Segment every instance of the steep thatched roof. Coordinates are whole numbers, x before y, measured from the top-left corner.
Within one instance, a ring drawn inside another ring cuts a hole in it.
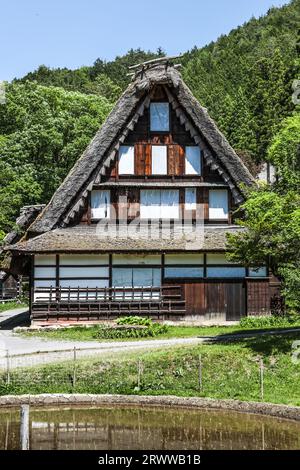
[[[58,227],[64,226],[63,222],[74,212],[74,206],[80,204],[80,195],[87,193],[99,172],[103,174],[114,158],[119,147],[125,139],[129,131],[133,129],[138,119],[143,113],[150,101],[149,94],[155,85],[160,85],[164,86],[170,102],[181,121],[190,132],[196,143],[204,142],[206,147],[204,154],[209,164],[218,170],[225,182],[229,184],[238,201],[242,193],[241,184],[250,185],[254,183],[254,179],[206,111],[195,98],[183,81],[178,70],[171,66],[159,65],[136,74],[134,80],[120,98],[105,122],[54,195],[48,205],[31,226],[29,230],[34,235],[40,234]]]
[[[172,237],[150,238],[145,228],[144,234],[139,231],[136,235],[133,233],[129,234],[122,231],[109,235],[103,230],[97,230],[97,226],[78,226],[70,228],[58,229],[47,232],[27,241],[22,241],[15,245],[8,247],[12,253],[16,252],[20,254],[51,253],[57,253],[70,252],[75,253],[94,252],[131,252],[147,251],[151,252],[162,251],[225,251],[226,247],[226,233],[235,233],[245,230],[237,226],[221,226],[211,226],[199,227],[199,234],[195,238],[195,232],[189,231],[181,232],[178,227]],[[204,232],[200,231],[204,228]]]
[[[16,220],[16,229],[8,233],[4,239],[4,245],[9,245],[17,242],[22,236],[41,211],[46,207],[43,203],[38,205],[24,206],[21,208],[19,217]]]

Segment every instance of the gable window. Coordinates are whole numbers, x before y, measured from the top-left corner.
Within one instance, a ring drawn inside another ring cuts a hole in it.
[[[186,146],[185,151],[185,174],[188,175],[201,175],[201,155],[200,148],[197,146]]]
[[[196,210],[196,188],[186,188],[185,191],[185,209],[188,210]]]
[[[121,146],[119,150],[119,175],[133,175],[134,173],[134,146]]]
[[[228,190],[209,190],[209,220],[228,220]]]
[[[92,219],[97,220],[107,218],[111,217],[110,216],[110,191],[108,190],[92,190],[91,195],[91,217]]]
[[[152,102],[150,105],[150,131],[168,132],[170,128],[169,115],[169,103],[163,102]]]
[[[140,217],[143,219],[175,219],[179,218],[179,190],[141,190],[140,197]]]
[[[167,147],[165,146],[160,146],[154,145],[156,146],[152,146],[152,174],[155,175],[166,175],[167,173]]]

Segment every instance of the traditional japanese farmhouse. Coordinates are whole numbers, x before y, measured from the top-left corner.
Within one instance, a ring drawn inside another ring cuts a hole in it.
[[[206,111],[194,97],[183,81],[176,65],[166,59],[136,66],[132,80],[103,125],[47,205],[29,226],[21,240],[9,244],[6,249],[11,258],[10,270],[30,275],[31,291],[31,319],[37,324],[62,321],[69,322],[93,322],[126,314],[147,315],[162,319],[237,320],[244,315],[270,313],[271,284],[267,266],[250,269],[228,262],[225,256],[226,246],[226,234],[244,230],[235,224],[236,211],[244,198],[244,189],[256,182]]]

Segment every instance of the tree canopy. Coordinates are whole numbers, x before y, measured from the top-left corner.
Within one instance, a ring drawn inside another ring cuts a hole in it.
[[[55,87],[45,87],[32,82],[26,82],[25,84],[15,83],[6,85],[6,103],[0,107],[0,179],[1,183],[0,196],[0,230],[2,234],[10,230],[21,206],[25,204],[43,203],[49,201],[53,193],[81,154],[112,108],[112,104],[105,98],[101,96],[81,94],[77,92],[68,92],[61,88]]]

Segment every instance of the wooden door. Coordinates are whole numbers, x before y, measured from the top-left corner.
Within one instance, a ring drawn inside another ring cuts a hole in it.
[[[225,287],[226,309],[226,321],[237,321],[243,316],[245,316],[246,312],[246,293],[245,284],[242,282],[235,283],[226,283]]]

